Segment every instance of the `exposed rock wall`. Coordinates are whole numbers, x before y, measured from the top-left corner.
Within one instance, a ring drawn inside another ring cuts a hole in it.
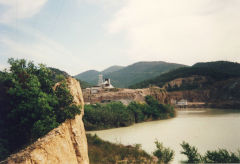
[[[108,100],[113,101],[121,101],[126,104],[127,104],[132,101],[140,102],[144,102],[145,98],[145,96],[150,95],[154,96],[157,99],[161,102],[164,103],[169,103],[170,101],[169,97],[166,91],[166,90],[156,87],[151,87],[153,88],[135,89],[119,89],[114,91],[108,90],[102,90],[98,93],[94,94],[90,94],[89,92],[84,92],[84,101],[90,103],[98,103],[103,102]]]
[[[182,99],[186,99],[191,102],[207,102],[209,100],[210,96],[210,91],[208,90],[186,90],[184,91],[178,91],[168,92],[168,94],[171,99],[178,100],[178,101]]]
[[[78,81],[72,78],[68,78],[67,83],[69,87],[71,93],[74,97],[74,102],[78,105],[82,105],[82,110],[81,114],[76,116],[75,119],[67,120],[57,128],[56,128],[51,131],[45,136],[39,139],[34,143],[18,153],[10,156],[7,160],[2,163],[15,164],[15,163],[24,164],[89,164],[87,141],[84,126],[82,120],[84,108],[84,103],[81,88]]]

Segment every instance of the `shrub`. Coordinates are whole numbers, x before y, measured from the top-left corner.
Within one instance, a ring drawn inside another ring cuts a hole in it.
[[[185,162],[190,163],[239,163],[240,161],[240,155],[239,151],[237,155],[237,153],[230,152],[225,149],[222,149],[211,151],[208,150],[205,154],[204,156],[200,155],[198,152],[196,147],[192,146],[185,142],[184,141],[181,145],[184,150],[181,153],[187,156],[188,160]]]
[[[120,102],[112,102],[108,104],[85,105],[85,112],[83,120],[85,125],[86,130],[94,130],[105,129],[115,127],[122,127],[132,125],[132,124],[154,119],[155,120],[160,119],[164,119],[175,116],[175,111],[173,107],[169,105],[161,104],[153,97],[151,96],[146,96],[146,100],[147,104],[141,104],[136,102],[132,102],[127,106],[126,106]]]
[[[38,138],[44,135],[67,119],[72,118],[77,114],[80,113],[80,107],[73,104],[73,98],[68,89],[65,83],[63,83],[54,90],[53,89],[54,82],[52,78],[52,72],[43,65],[35,66],[32,61],[27,63],[24,59],[17,60],[9,59],[10,71],[6,72],[0,74],[0,140],[1,141],[0,148],[0,159],[4,159],[8,155],[18,150],[24,146],[34,141]]]
[[[158,149],[154,151],[153,154],[155,156],[158,158],[158,163],[168,163],[173,160],[174,156],[174,151],[169,148],[165,148],[162,143],[158,142],[160,141],[155,141],[155,144],[157,148]]]
[[[187,143],[184,141],[183,142],[181,145],[183,149],[183,151],[181,151],[181,155],[182,154],[186,155],[188,159],[187,162],[188,163],[199,163],[201,160],[201,156],[198,152],[197,148],[193,146],[191,146]]]

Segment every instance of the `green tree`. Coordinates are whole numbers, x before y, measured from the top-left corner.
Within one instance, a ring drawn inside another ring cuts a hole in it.
[[[218,149],[220,150],[211,151],[207,151],[204,157],[204,159],[203,157],[205,163],[239,163],[240,161],[240,151],[238,155],[232,152],[229,152],[225,149]]]
[[[155,143],[157,149],[153,152],[154,153],[152,154],[158,158],[158,163],[168,163],[174,159],[174,151],[169,148],[164,147],[163,144],[156,140]]]
[[[183,149],[183,151],[181,151],[181,154],[183,154],[187,156],[188,160],[185,162],[190,163],[197,163],[201,162],[202,157],[201,156],[198,152],[197,148],[193,146],[191,146],[187,143],[184,141],[183,142],[181,145]]]
[[[0,74],[0,142],[1,140],[0,149],[0,159],[4,158],[9,154],[32,142],[38,138],[44,135],[52,129],[58,126],[62,122],[69,118],[73,118],[76,114],[80,113],[79,107],[73,104],[73,98],[68,89],[65,83],[60,84],[54,91],[53,88],[54,82],[52,78],[52,72],[43,65],[35,66],[33,62],[27,62],[23,59],[15,60],[11,58],[8,61],[10,65],[10,72],[5,72]]]

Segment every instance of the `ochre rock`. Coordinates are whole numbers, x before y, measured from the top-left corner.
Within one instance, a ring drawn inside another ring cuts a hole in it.
[[[170,100],[167,93],[165,89],[160,88],[156,87],[149,87],[151,88],[135,89],[125,89],[117,88],[112,90],[110,89],[107,90],[105,89],[100,90],[98,93],[92,94],[86,90],[85,89],[83,94],[84,98],[84,101],[87,103],[93,103],[91,104],[103,102],[107,100],[112,101],[120,101],[127,105],[128,104],[132,101],[134,101],[142,103],[145,101],[145,96],[149,95],[153,96],[157,99],[162,103],[170,103]]]
[[[87,141],[84,126],[82,120],[84,108],[84,103],[81,88],[79,83],[76,79],[68,78],[67,83],[71,93],[73,95],[75,104],[82,106],[82,110],[81,114],[76,116],[75,119],[67,120],[58,127],[49,132],[47,135],[39,139],[34,143],[18,153],[12,155],[5,161],[2,163],[15,164],[15,163],[22,164],[89,164]]]

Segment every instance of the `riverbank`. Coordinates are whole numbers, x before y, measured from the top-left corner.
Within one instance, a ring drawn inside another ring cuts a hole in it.
[[[85,112],[84,117],[83,119],[86,130],[90,131],[93,130],[100,130],[121,127],[126,127],[134,124],[137,123],[154,120],[160,120],[175,117],[176,113],[174,108],[172,106],[164,104],[159,103],[156,99],[151,96],[146,96],[145,99],[146,103],[143,104],[135,102],[131,102],[128,106],[125,105],[120,102],[112,102],[107,104],[85,105]]]
[[[114,143],[120,143],[126,145],[141,144],[143,150],[150,154],[155,150],[155,146],[154,142],[157,138],[161,142],[166,146],[174,149],[175,153],[175,157],[173,163],[178,163],[182,160],[186,160],[185,156],[180,154],[182,149],[180,145],[183,141],[185,141],[197,147],[200,153],[204,153],[208,150],[216,150],[219,148],[223,148],[233,152],[236,152],[240,147],[240,141],[239,143],[240,134],[239,130],[240,126],[240,112],[237,110],[211,109],[200,109],[197,111],[194,110],[190,111],[178,111],[177,116],[171,119],[156,121],[138,123],[131,126],[98,131],[92,131],[87,133],[96,134],[102,139]]]
[[[125,146],[121,144],[111,143],[107,141],[104,141],[98,137],[99,136],[87,134],[88,147],[88,151],[89,159],[91,164],[100,164],[104,163],[108,164],[133,163],[145,164],[147,163],[152,164],[156,163],[156,158],[153,158],[153,156],[147,153],[143,150],[141,149],[141,145],[138,144]]]

